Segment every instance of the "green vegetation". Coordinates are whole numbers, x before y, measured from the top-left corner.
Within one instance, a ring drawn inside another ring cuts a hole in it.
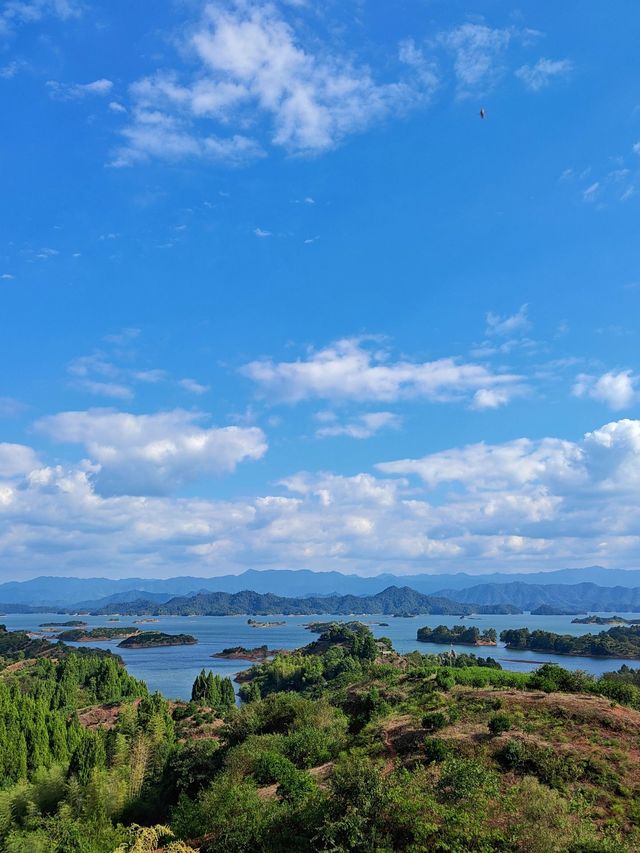
[[[285,650],[271,650],[266,644],[252,648],[247,648],[243,646],[235,646],[226,648],[219,652],[211,656],[217,658],[256,661],[261,661],[278,653],[282,654]]]
[[[233,594],[220,592],[204,592],[189,596],[177,597],[163,604],[143,600],[129,603],[112,604],[95,611],[97,615],[109,614],[115,611],[141,615],[242,615],[246,614],[261,615],[282,614],[295,615],[318,614],[344,615],[357,614],[398,614],[411,615],[428,614],[451,615],[469,615],[473,613],[519,613],[523,611],[508,604],[492,605],[461,604],[444,597],[424,595],[406,587],[399,588],[392,586],[377,594],[368,596],[345,595],[311,596],[302,598],[286,597],[245,591]]]
[[[580,636],[565,635],[539,630],[530,631],[528,628],[512,629],[501,632],[500,639],[511,649],[529,649],[548,653],[600,657],[640,658],[640,625],[627,627],[615,627],[597,634],[587,634]]]
[[[206,674],[204,668],[194,682],[192,689],[192,702],[205,704],[219,713],[225,713],[235,706],[235,692],[230,678],[223,678],[210,672]]]
[[[609,617],[604,617],[592,615],[581,618],[576,618],[572,620],[572,624],[585,624],[608,625],[635,625],[640,624],[640,619],[632,619],[630,620],[616,615]]]
[[[118,644],[118,647],[131,649],[161,647],[187,645],[192,645],[197,643],[197,639],[191,635],[185,634],[169,634],[161,632],[156,632],[146,631],[137,633],[128,636]]]
[[[496,645],[497,637],[496,630],[492,628],[487,629],[482,633],[477,627],[458,625],[450,628],[441,624],[435,628],[424,627],[417,630],[417,641],[428,643],[478,646],[483,645]]]
[[[56,628],[61,627],[76,628],[87,627],[87,623],[83,621],[79,620],[70,620],[63,622],[51,622],[41,623],[39,627],[42,628]]]
[[[531,611],[531,615],[549,615],[553,616],[568,615],[576,615],[583,611],[575,609],[558,607],[546,604],[542,604]],[[580,620],[572,620],[575,622]]]
[[[78,642],[105,641],[117,639],[126,638],[139,633],[139,629],[135,627],[98,627],[88,630],[78,628],[63,632],[58,635],[59,639],[65,642]]]
[[[324,851],[474,853],[630,853],[640,848],[640,760],[636,749],[640,722],[640,670],[625,668],[598,679],[548,663],[532,673],[506,672],[495,660],[470,654],[396,654],[388,640],[376,640],[365,625],[331,623],[306,648],[259,663],[243,674],[243,705],[237,708],[231,682],[204,670],[195,679],[190,703],[169,703],[129,676],[116,658],[71,652],[51,643],[60,659],[5,660],[0,675],[0,760],[5,771],[0,796],[0,852],[5,853],[142,853],[163,847],[165,853],[219,853]]]

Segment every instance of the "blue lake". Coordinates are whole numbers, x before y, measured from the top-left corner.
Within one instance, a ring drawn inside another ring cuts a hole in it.
[[[135,626],[143,630],[157,630],[169,633],[189,633],[198,639],[198,645],[148,649],[118,649],[116,641],[85,644],[113,650],[120,655],[133,675],[144,680],[152,691],[158,690],[168,698],[189,699],[193,681],[203,667],[220,675],[233,677],[238,672],[251,666],[248,662],[216,659],[211,656],[229,646],[255,647],[266,644],[271,648],[295,649],[310,642],[317,636],[304,628],[311,621],[330,621],[333,617],[323,614],[318,616],[276,616],[254,617],[259,621],[285,621],[284,625],[268,628],[253,628],[248,624],[246,616],[212,617],[158,617],[158,622]],[[482,630],[493,626],[499,634],[503,629],[525,627],[575,635],[599,632],[607,627],[571,624],[571,616],[535,616],[519,615],[481,616],[463,620],[442,616],[420,616],[413,618],[396,618],[377,615],[354,617],[370,625],[375,636],[388,636],[398,652],[418,651],[425,653],[448,651],[451,647],[416,641],[418,627],[463,624],[476,626]],[[458,651],[471,651],[496,658],[505,669],[530,671],[543,661],[555,662],[569,669],[580,669],[596,674],[617,669],[625,663],[633,666],[634,662],[623,659],[559,656],[527,651],[510,651],[500,645],[476,650],[457,647]],[[74,617],[52,613],[12,614],[0,617],[9,630],[38,631],[41,623],[65,621]],[[78,616],[91,627],[133,625],[137,617],[121,617],[119,622],[110,622],[104,617]],[[629,618],[638,618],[638,614],[620,614]],[[336,621],[348,621],[348,617],[334,617]]]

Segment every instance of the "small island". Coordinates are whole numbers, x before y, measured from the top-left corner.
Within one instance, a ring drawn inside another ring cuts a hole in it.
[[[640,624],[640,619],[636,619],[630,620],[616,615],[609,617],[604,617],[592,615],[586,617],[573,619],[571,624],[584,624],[607,625],[633,625]]]
[[[135,649],[166,647],[172,646],[193,645],[198,643],[197,639],[191,635],[185,634],[168,634],[161,632],[153,632],[140,632],[130,636],[118,643],[118,648]]]
[[[463,645],[472,646],[494,646],[498,643],[496,629],[490,628],[481,633],[477,627],[473,626],[467,627],[460,625],[451,628],[441,625],[434,628],[425,627],[418,629],[417,636],[418,641],[427,643]]]
[[[346,628],[353,631],[359,631],[366,627],[361,621],[351,621],[347,622],[334,620],[333,621],[313,622],[305,624],[303,627],[313,633],[323,634],[331,630],[337,626],[339,628]]]
[[[579,636],[565,635],[539,630],[530,631],[526,628],[503,630],[499,636],[508,649],[523,650],[530,650],[560,655],[624,658],[636,659],[640,658],[640,624],[626,627],[617,626],[596,634],[586,634]]]
[[[585,612],[584,610],[570,609],[566,609],[546,604],[543,604],[531,611],[531,615],[554,616],[575,616]],[[575,622],[581,620],[572,620]]]
[[[281,654],[287,654],[286,650],[280,649],[269,649],[267,645],[262,645],[251,649],[241,646],[236,646],[223,649],[221,652],[215,653],[210,657],[234,660],[245,660],[253,662],[263,662],[268,658]]]
[[[144,624],[157,623],[161,620],[154,618],[143,618],[145,619],[134,620],[134,624]]]
[[[138,628],[130,626],[128,627],[99,627],[88,630],[81,628],[77,628],[62,632],[58,635],[58,639],[64,642],[103,642],[113,640],[126,638],[136,635],[140,632]]]
[[[248,625],[254,628],[270,628],[284,625],[287,623],[284,621],[274,621],[262,622],[251,618],[246,621]]]
[[[87,628],[87,623],[83,621],[79,620],[69,620],[64,622],[50,622],[42,623],[38,626],[43,629],[66,628]]]

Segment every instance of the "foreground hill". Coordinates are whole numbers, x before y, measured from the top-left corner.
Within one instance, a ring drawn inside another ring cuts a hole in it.
[[[3,773],[0,849],[5,853],[244,853],[324,853],[328,851],[434,853],[627,853],[640,849],[638,794],[640,790],[640,673],[626,668],[598,679],[547,664],[533,673],[505,672],[495,660],[467,655],[396,654],[387,639],[375,640],[368,627],[354,621],[348,625],[332,623],[307,647],[253,667],[243,676],[243,706],[235,708],[232,683],[203,670],[194,681],[191,702],[168,702],[129,676],[116,660],[65,652],[59,660],[0,660],[0,757]]]
[[[127,604],[113,603],[94,611],[97,616],[113,613],[164,615],[268,615],[275,614],[298,615],[328,614],[337,615],[362,614],[405,615],[431,614],[444,615],[468,615],[472,613],[519,612],[517,608],[502,604],[496,608],[455,602],[443,597],[427,596],[406,587],[390,587],[374,596],[333,596],[297,598],[288,598],[267,594],[263,595],[250,591],[233,594],[219,592],[211,593],[199,593],[192,596],[174,598],[164,604],[142,601]]]

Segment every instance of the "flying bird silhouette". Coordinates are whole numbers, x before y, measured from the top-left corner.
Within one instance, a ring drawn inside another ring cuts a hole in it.
[[[484,108],[481,108],[479,112],[479,115],[481,119],[484,119],[486,115],[486,112]]]

